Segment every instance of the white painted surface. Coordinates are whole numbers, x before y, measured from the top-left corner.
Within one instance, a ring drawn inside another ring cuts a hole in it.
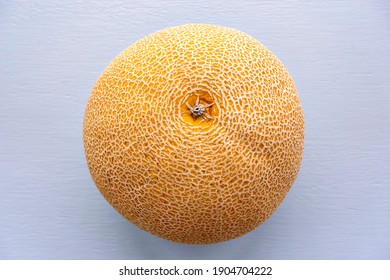
[[[227,259],[390,259],[390,78],[390,5],[388,1],[214,1],[205,0],[189,1],[0,1],[0,259]],[[94,187],[85,162],[81,134],[83,113],[90,91],[98,76],[113,57],[136,40],[165,27],[192,22],[218,24],[236,28],[249,34],[263,43],[281,59],[296,82],[304,109],[306,124],[305,154],[300,174],[293,188],[277,212],[258,229],[236,240],[208,246],[194,246],[177,244],[157,238],[136,228],[113,210]]]

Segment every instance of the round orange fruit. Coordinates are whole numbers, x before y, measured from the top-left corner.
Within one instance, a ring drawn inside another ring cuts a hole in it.
[[[254,229],[267,219],[278,207],[290,189],[299,171],[303,152],[304,136],[304,119],[302,109],[294,83],[284,66],[267,48],[251,37],[235,29],[205,24],[190,24],[165,29],[150,35],[133,44],[117,56],[100,76],[93,89],[86,108],[83,125],[83,135],[86,157],[89,169],[96,186],[109,203],[123,216],[141,229],[163,238],[180,243],[205,244],[224,241],[238,237]]]

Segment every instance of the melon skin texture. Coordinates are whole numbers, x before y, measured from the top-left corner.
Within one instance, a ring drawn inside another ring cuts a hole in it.
[[[209,244],[233,239],[253,230],[266,220],[278,207],[290,189],[298,173],[303,155],[304,133],[304,119],[302,109],[294,82],[281,62],[264,46],[253,38],[235,29],[205,24],[190,24],[165,29],[152,34],[134,43],[115,58],[102,73],[92,90],[85,112],[83,126],[83,136],[86,158],[91,175],[99,191],[112,206],[127,219],[140,228],[159,237],[180,243],[197,244]]]

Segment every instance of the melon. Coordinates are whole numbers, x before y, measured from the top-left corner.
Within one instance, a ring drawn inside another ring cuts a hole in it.
[[[124,217],[142,230],[171,241],[190,244],[207,244],[225,241],[242,236],[262,224],[279,206],[294,183],[300,168],[303,153],[304,137],[304,120],[302,107],[293,80],[279,59],[262,44],[250,36],[235,29],[207,24],[188,24],[168,28],[144,37],[130,46],[114,58],[98,79],[92,90],[85,111],[83,125],[83,139],[87,163],[94,182],[104,198]]]

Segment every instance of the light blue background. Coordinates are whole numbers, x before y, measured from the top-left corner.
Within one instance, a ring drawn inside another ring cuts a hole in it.
[[[281,259],[390,259],[390,128],[390,6],[388,1],[190,1],[42,1],[0,0],[0,259]],[[100,73],[118,53],[137,40],[157,30],[185,23],[212,23],[236,28],[253,36],[274,52],[286,66],[296,83],[304,109],[306,125],[305,153],[300,173],[290,193],[275,214],[259,228],[238,239],[209,246],[182,245],[160,239],[138,229],[119,215],[103,198],[93,184],[85,161],[82,140],[82,118],[90,91]]]

